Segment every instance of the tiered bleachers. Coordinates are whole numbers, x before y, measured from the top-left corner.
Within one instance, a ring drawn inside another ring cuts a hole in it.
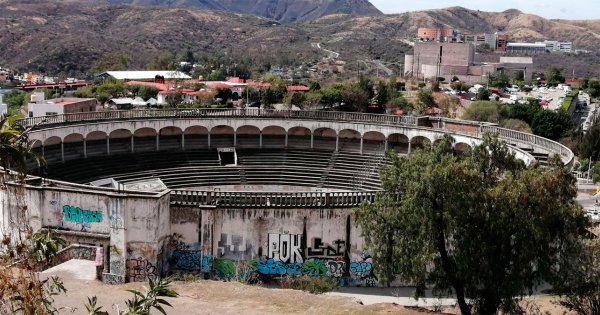
[[[238,165],[221,167],[217,150],[203,150],[167,152],[151,152],[131,154],[113,155],[106,157],[95,157],[51,165],[47,170],[48,177],[71,182],[86,183],[105,178],[112,178],[121,183],[125,183],[154,178],[159,178],[170,188],[175,189],[210,186],[233,185],[275,185],[317,187],[348,190],[363,190],[380,189],[378,170],[382,159],[380,155],[346,153],[326,151],[269,149],[237,149]]]

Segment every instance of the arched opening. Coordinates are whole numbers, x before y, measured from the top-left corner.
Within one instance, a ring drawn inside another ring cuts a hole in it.
[[[288,148],[302,148],[309,149],[311,146],[311,130],[307,128],[303,127],[293,127],[288,130]]]
[[[356,152],[360,153],[361,149],[361,133],[355,130],[349,129],[345,129],[340,131],[339,136],[339,150],[344,151]]]
[[[213,148],[219,148],[234,147],[234,129],[230,126],[221,125],[212,128],[210,132],[210,146]]]
[[[409,152],[409,139],[406,135],[397,133],[393,133],[388,136],[388,149],[394,150],[397,154],[408,154]]]
[[[62,161],[62,153],[61,146],[62,138],[55,136],[45,139],[44,144],[43,154],[45,159],[48,164],[52,164],[57,163]]]
[[[84,146],[83,142],[84,136],[81,134],[75,133],[77,134],[70,134],[65,137],[63,141],[64,143],[64,157],[65,161],[70,160],[74,160],[84,158]]]
[[[117,154],[130,153],[132,152],[131,143],[131,136],[132,136],[130,131],[126,129],[118,129],[113,131],[109,134],[110,142],[110,155]],[[137,150],[137,146],[135,149]]]
[[[85,140],[86,138],[86,149],[88,157],[98,156],[102,156],[107,154],[107,147],[106,143],[107,139],[107,134],[102,131],[94,131],[87,134]]]
[[[160,134],[159,139],[159,150],[181,150],[182,146],[182,130],[178,127],[171,126],[160,129],[159,134]]]
[[[31,140],[29,143],[31,150],[40,156],[42,156],[42,150],[43,142],[40,140]]]
[[[336,139],[337,135],[336,131],[330,128],[319,128],[314,131],[314,141],[313,148],[316,149],[327,150],[331,151],[336,149]]]
[[[462,142],[461,142],[454,144],[454,152],[458,155],[464,155],[468,153],[472,149],[470,145],[466,143]]]
[[[237,142],[236,147],[243,148],[258,148],[260,145],[260,128],[253,126],[246,125],[238,128],[236,132]]]
[[[268,126],[262,130],[262,144],[264,148],[284,148],[286,144],[285,145],[286,132],[284,128],[277,126]]]
[[[209,131],[206,127],[200,126],[192,126],[185,129],[184,134],[185,134],[184,139],[185,142],[183,147],[187,150],[200,149],[206,149],[209,147],[208,142],[208,135]]]
[[[431,141],[427,137],[421,136],[416,136],[411,139],[411,152],[415,151],[413,150],[424,148],[428,146],[431,146]]]
[[[155,129],[149,128],[141,128],[136,130],[135,130],[133,135],[134,141],[134,152],[149,152],[157,150],[157,133]]]
[[[363,134],[363,153],[383,153],[385,150],[385,135],[379,132],[370,131]]]

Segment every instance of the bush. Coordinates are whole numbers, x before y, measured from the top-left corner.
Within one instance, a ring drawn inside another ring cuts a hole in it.
[[[289,289],[300,290],[308,292],[314,294],[321,294],[332,291],[338,288],[338,282],[336,279],[327,277],[313,277],[305,275],[295,276],[297,275],[288,275],[281,280],[281,287],[285,289]]]
[[[495,102],[489,101],[474,101],[470,106],[466,112],[463,118],[469,120],[490,122],[497,123],[500,117],[499,110],[499,104]]]

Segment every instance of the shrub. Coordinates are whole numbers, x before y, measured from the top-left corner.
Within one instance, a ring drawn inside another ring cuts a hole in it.
[[[338,281],[335,279],[327,277],[313,277],[305,275],[295,276],[297,275],[288,275],[281,279],[281,287],[285,289],[289,289],[300,290],[308,292],[314,294],[321,294],[332,291],[338,288]]]

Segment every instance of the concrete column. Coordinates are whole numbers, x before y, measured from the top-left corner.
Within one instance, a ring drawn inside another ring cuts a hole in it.
[[[211,146],[211,135],[209,130],[208,135],[208,148],[212,147]]]
[[[107,135],[107,155],[110,155],[110,139]]]
[[[88,159],[87,158],[87,143],[85,137],[83,140],[83,146],[84,158]]]
[[[286,130],[285,137],[285,142],[284,147],[287,148],[288,146],[288,133]]]
[[[339,151],[339,135],[340,134],[336,135],[336,143],[335,150],[336,152]]]
[[[61,141],[61,160],[64,164],[65,161],[64,150],[64,142]]]
[[[181,149],[184,150],[185,150],[185,135],[182,131],[181,140]]]
[[[363,137],[361,137],[360,142],[360,153],[362,156],[363,152]]]
[[[130,141],[131,141],[131,153],[135,153],[135,147],[134,143],[135,143],[134,135],[132,134]]]
[[[314,134],[315,133],[311,132],[310,148],[311,149],[315,148],[314,147]]]
[[[234,137],[233,140],[233,146],[236,147],[237,147],[237,133],[235,130],[233,136]]]
[[[156,138],[156,151],[159,151],[160,150],[159,137],[160,136],[159,133],[157,133]]]
[[[387,151],[388,149],[388,138],[386,138],[384,144],[384,151],[388,152]]]
[[[262,150],[263,144],[262,132],[263,131],[259,132],[259,148],[261,148]]]
[[[411,143],[409,140],[408,145],[408,154],[412,153],[411,152]]]

